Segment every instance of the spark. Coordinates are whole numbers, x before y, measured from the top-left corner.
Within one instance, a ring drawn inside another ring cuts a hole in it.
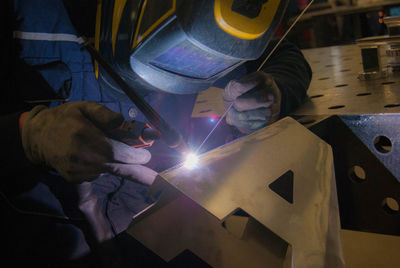
[[[196,154],[192,153],[188,153],[184,162],[183,166],[188,169],[192,169],[196,168],[199,161],[199,157]]]

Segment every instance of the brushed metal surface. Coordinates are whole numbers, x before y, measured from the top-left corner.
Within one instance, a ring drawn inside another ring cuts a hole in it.
[[[126,231],[165,260],[169,261],[187,248],[213,267],[278,267],[283,265],[287,246],[291,245],[292,256],[290,262],[292,267],[340,267],[342,254],[332,151],[328,145],[292,118],[287,117],[270,126],[245,137],[201,155],[198,169],[189,170],[180,165],[160,173],[149,192],[163,191],[159,201],[134,218]],[[267,187],[290,169],[294,173],[293,205]],[[250,219],[242,238],[233,235],[223,227],[223,221],[240,209],[250,215]]]

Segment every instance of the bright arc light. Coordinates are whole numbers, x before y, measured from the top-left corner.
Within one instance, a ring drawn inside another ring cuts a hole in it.
[[[192,169],[196,167],[199,161],[199,159],[197,155],[193,153],[190,153],[186,155],[186,158],[183,166],[188,169]]]

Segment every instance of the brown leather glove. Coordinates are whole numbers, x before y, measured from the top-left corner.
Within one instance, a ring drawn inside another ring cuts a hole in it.
[[[94,102],[86,101],[65,103],[53,108],[48,108],[44,106],[35,106],[25,118],[22,128],[22,142],[26,156],[34,163],[43,164],[56,170],[69,182],[78,183],[95,179],[102,173],[107,172],[148,185],[152,183],[156,176],[156,172],[144,166],[151,158],[150,152],[144,149],[136,149],[118,141],[107,138],[104,133],[108,130],[117,128],[124,120],[122,115],[114,112],[103,106]]]

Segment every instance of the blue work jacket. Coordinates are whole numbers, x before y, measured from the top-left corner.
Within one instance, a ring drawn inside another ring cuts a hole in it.
[[[131,101],[115,99],[106,91],[100,87],[94,73],[93,62],[88,52],[82,48],[83,40],[74,28],[61,0],[15,0],[15,11],[19,22],[13,36],[19,43],[21,48],[19,57],[32,67],[38,70],[59,98],[51,102],[50,106],[53,107],[66,102],[88,100],[97,102],[116,112],[122,113],[126,120],[136,120],[147,122],[146,118]],[[105,175],[94,181],[93,192],[97,195],[100,201],[108,210],[112,224],[118,232],[125,229],[133,216],[155,200],[146,198],[147,187],[110,175]],[[190,145],[192,141],[199,142],[214,125],[207,119],[192,119],[191,116],[197,94],[183,95],[178,95],[159,92],[151,92],[145,95],[145,99],[165,120],[178,130]],[[152,160],[146,165],[158,172],[170,167],[180,161],[179,156],[175,151],[169,148],[161,141],[157,141],[153,146],[147,149],[152,153]],[[219,139],[212,138],[212,147],[225,143],[225,136],[219,130],[218,135]],[[229,76],[238,78],[246,72],[243,66]],[[229,77],[218,82],[218,87],[223,87],[230,79]],[[50,191],[44,194],[45,188],[41,188],[40,198],[51,195]],[[107,199],[108,194],[117,190],[111,201]],[[225,135],[229,133],[230,128],[225,125]],[[49,202],[54,201],[52,197],[48,197]],[[31,198],[35,198],[36,191]],[[199,144],[191,144],[195,146]]]

